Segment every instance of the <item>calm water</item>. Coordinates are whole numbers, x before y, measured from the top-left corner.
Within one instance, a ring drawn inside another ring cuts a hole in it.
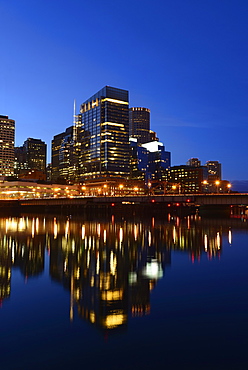
[[[136,220],[116,219],[89,221],[78,218],[29,217],[0,219],[0,287],[1,369],[162,369],[248,369],[248,223],[239,219],[203,219],[193,216],[180,219],[169,215],[164,219],[150,218],[143,222]]]

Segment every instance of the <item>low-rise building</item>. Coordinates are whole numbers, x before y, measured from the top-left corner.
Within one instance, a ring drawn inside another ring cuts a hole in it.
[[[196,167],[184,165],[179,166],[174,166],[168,169],[166,173],[165,179],[167,182],[167,191],[178,193],[198,193],[203,191],[204,181],[208,180],[207,179],[207,168],[204,166]]]
[[[71,185],[49,184],[40,184],[36,182],[16,181],[2,181],[0,184],[0,199],[15,199],[38,198],[47,198],[68,197],[72,197],[80,195],[80,188],[76,185]]]

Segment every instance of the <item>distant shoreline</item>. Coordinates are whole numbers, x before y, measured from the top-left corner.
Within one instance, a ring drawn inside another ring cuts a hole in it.
[[[248,180],[235,180],[231,181],[232,186],[232,190],[234,191],[243,192],[241,193],[245,192],[248,192]]]

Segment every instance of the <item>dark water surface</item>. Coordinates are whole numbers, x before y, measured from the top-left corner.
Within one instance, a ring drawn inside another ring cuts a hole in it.
[[[195,216],[180,218],[165,215],[165,219],[148,218],[144,221],[123,219],[116,219],[87,221],[79,218],[29,217],[0,219],[0,287],[1,369],[200,369],[248,369],[248,223],[241,219],[201,219]]]

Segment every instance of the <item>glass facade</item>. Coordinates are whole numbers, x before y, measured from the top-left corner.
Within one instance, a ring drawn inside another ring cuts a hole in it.
[[[46,170],[46,155],[47,147],[46,143],[39,139],[29,138],[24,142],[24,146],[26,153],[27,168],[30,169],[34,169],[39,170],[45,172]]]
[[[52,141],[52,180],[57,181],[60,179],[71,179],[71,177],[75,177],[75,171],[73,171],[73,166],[74,162],[73,160],[74,155],[74,150],[73,143],[74,145],[73,135],[73,131],[75,127],[71,126],[66,129],[66,131],[62,133],[55,136]]]
[[[130,141],[130,160],[131,174],[131,178],[143,179],[147,181],[151,179],[156,180],[162,180],[164,176],[165,171],[170,167],[171,163],[171,153],[166,151],[164,145],[160,142],[150,142],[142,145],[138,144],[137,139],[131,138]]]
[[[131,107],[129,111],[129,132],[130,136],[137,139],[139,144],[140,143],[145,143],[150,141],[150,110],[146,108],[138,107]]]
[[[102,177],[127,177],[129,173],[129,110],[128,91],[106,86],[104,88],[87,100],[81,105],[80,112],[76,126],[77,134],[77,142],[80,142],[80,146],[77,149],[79,172],[79,176],[84,179],[88,179]]]

